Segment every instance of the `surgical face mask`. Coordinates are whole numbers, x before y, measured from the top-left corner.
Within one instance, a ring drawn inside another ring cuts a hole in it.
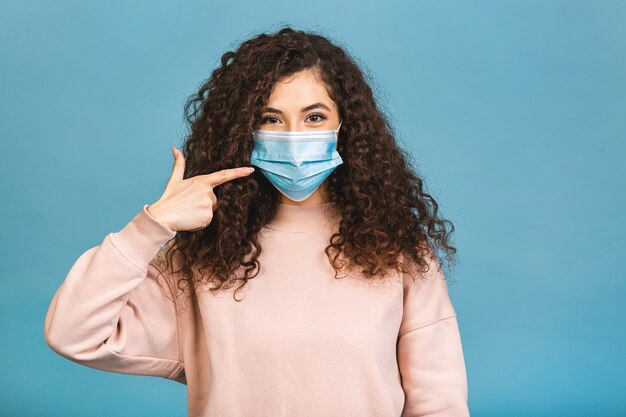
[[[336,150],[338,133],[341,126],[341,122],[336,130],[284,131],[254,130],[253,135],[254,146],[251,155],[250,164],[257,166],[264,175],[280,192],[293,201],[302,201],[310,196],[343,160]]]

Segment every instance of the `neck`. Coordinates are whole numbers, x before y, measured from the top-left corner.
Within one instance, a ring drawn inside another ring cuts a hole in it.
[[[339,223],[341,216],[334,202],[327,202],[302,204],[296,205],[279,202],[275,216],[270,223],[265,226],[270,229],[299,232],[316,231],[325,228],[334,227]]]

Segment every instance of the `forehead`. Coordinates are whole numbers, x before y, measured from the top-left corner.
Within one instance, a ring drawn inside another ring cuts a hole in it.
[[[331,109],[335,107],[333,102],[329,96],[326,85],[321,80],[313,71],[306,70],[277,81],[272,90],[267,105],[279,109],[298,109],[315,102],[321,102],[327,104]]]

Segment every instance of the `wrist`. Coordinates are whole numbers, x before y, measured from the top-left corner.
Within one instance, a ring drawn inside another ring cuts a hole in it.
[[[151,217],[156,221],[165,227],[171,230],[175,230],[164,220],[163,216],[159,210],[159,207],[155,204],[157,203],[149,204],[146,208],[146,210]]]

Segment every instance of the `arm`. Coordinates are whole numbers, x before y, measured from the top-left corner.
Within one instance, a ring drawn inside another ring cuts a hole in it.
[[[402,417],[469,417],[469,412],[467,404],[468,394],[466,371],[460,335],[455,311],[450,300],[444,276],[437,262],[430,258],[430,270],[424,274],[424,278],[418,276],[415,280],[408,274],[404,274],[404,314],[399,333],[397,348],[398,361],[405,398],[405,402]]]
[[[159,272],[155,266],[156,256],[164,244],[175,236],[176,232],[159,223],[147,210],[148,205],[144,205],[141,211],[120,231],[108,234],[100,245],[87,250],[76,261],[53,297],[45,317],[44,332],[46,342],[51,349],[60,355],[79,364],[101,370],[120,373],[163,377],[182,383],[186,383],[179,341],[175,298],[169,283],[157,282]]]

